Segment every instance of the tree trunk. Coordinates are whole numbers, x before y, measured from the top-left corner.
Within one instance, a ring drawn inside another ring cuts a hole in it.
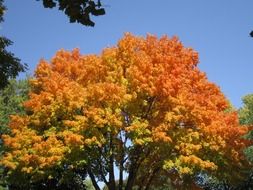
[[[124,158],[123,155],[120,162],[119,171],[119,188],[117,189],[122,190],[123,190],[123,170]]]
[[[144,190],[149,190],[151,184],[153,179],[154,179],[156,173],[157,174],[159,172],[160,168],[155,168],[157,169],[154,169],[151,175],[152,176],[149,176],[147,184]]]
[[[134,164],[132,164],[130,169],[128,178],[125,190],[132,190],[134,183],[135,178],[138,170],[138,167]]]
[[[113,145],[114,147],[112,139],[113,137],[110,136],[110,150],[111,154],[109,160],[109,188],[108,186],[109,190],[116,190],[115,178],[114,171],[114,150]]]
[[[129,171],[129,174],[125,190],[132,190],[137,173],[141,164],[145,158],[149,155],[150,151],[151,150],[146,150],[146,154],[144,148],[145,147],[140,146],[136,146],[134,151],[133,152],[133,157],[131,159],[131,163]]]
[[[95,189],[96,190],[100,190],[100,188],[97,183],[95,177],[91,171],[90,170],[89,168],[88,172],[89,176],[91,179],[93,185]]]

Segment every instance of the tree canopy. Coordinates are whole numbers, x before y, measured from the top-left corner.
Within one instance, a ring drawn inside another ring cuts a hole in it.
[[[0,132],[1,134],[9,132],[8,131],[9,116],[15,114],[21,114],[25,113],[23,106],[23,102],[28,99],[28,91],[29,89],[27,80],[20,80],[18,81],[13,79],[9,81],[9,83],[4,89],[0,90]]]
[[[248,94],[242,98],[243,102],[243,106],[239,109],[239,113],[240,119],[241,124],[248,125],[249,125],[253,126],[253,94]],[[245,151],[245,153],[248,159],[252,162],[253,160],[253,146],[249,146]],[[253,140],[253,131],[251,126],[251,129],[247,135],[244,137]]]
[[[101,4],[100,0],[95,0],[97,1],[91,0],[46,0],[42,0],[45,8],[52,8],[57,7],[62,11],[69,17],[69,21],[72,23],[73,22],[77,22],[82,24],[86,26],[94,26],[95,24],[90,18],[91,15],[96,16],[104,15],[106,13],[105,12],[104,8],[101,8],[102,4]],[[36,0],[39,1],[41,0]]]
[[[175,187],[183,186],[180,181],[184,180],[186,188],[191,189],[195,184],[191,182],[194,175],[200,172],[204,172],[219,179],[226,179],[232,184],[244,178],[244,169],[248,167],[248,163],[244,156],[243,151],[251,142],[240,137],[248,133],[248,128],[240,126],[237,112],[228,111],[229,103],[218,87],[213,83],[209,82],[205,74],[198,69],[198,54],[192,48],[185,48],[177,37],[169,38],[163,35],[160,39],[149,34],[146,38],[137,37],[128,33],[113,47],[104,49],[100,55],[81,55],[77,49],[71,52],[60,50],[50,62],[44,60],[40,61],[35,72],[35,77],[31,81],[31,89],[29,100],[24,103],[27,115],[12,115],[10,125],[11,135],[2,135],[7,150],[1,162],[8,172],[9,179],[29,179],[31,183],[44,179],[52,179],[57,175],[52,168],[59,167],[69,171],[81,170],[89,176],[95,189],[99,190],[98,181],[104,182],[109,190],[114,190],[117,186],[119,190],[125,189],[129,190],[136,186],[146,190],[153,186],[164,185],[169,177]],[[114,168],[118,168],[119,174],[117,177]]]
[[[242,108],[240,110],[239,108],[240,122],[242,124],[247,124],[245,125],[253,124],[253,94],[249,94],[247,95],[242,98],[243,104]]]

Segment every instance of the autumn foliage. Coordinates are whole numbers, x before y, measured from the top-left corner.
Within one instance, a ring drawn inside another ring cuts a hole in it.
[[[35,77],[30,81],[32,87],[29,100],[24,103],[27,112],[25,116],[13,115],[9,126],[13,132],[9,135],[2,135],[7,151],[1,162],[11,173],[17,172],[29,175],[34,180],[44,177],[51,177],[50,169],[58,165],[70,168],[86,168],[95,188],[99,189],[95,179],[102,181],[111,189],[115,188],[115,180],[119,179],[119,189],[123,189],[123,179],[127,178],[126,189],[131,189],[135,184],[147,189],[155,183],[161,183],[162,176],[167,178],[191,176],[199,172],[206,172],[219,178],[225,177],[231,181],[240,178],[240,170],[247,166],[242,150],[250,143],[240,136],[247,134],[247,128],[239,125],[237,114],[233,112],[227,111],[229,107],[228,101],[216,85],[208,81],[206,75],[198,69],[198,54],[190,48],[185,48],[177,38],[169,38],[165,36],[160,38],[150,35],[144,38],[126,34],[115,47],[104,49],[100,55],[81,55],[77,49],[71,52],[60,50],[50,62],[41,60],[35,72]],[[119,171],[119,176],[115,176],[115,165]],[[129,175],[123,177],[123,171]]]

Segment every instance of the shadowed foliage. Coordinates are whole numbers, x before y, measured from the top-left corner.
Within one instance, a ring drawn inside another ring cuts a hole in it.
[[[43,0],[43,6],[46,8],[52,8],[57,7],[62,11],[68,16],[71,23],[76,22],[80,23],[86,26],[94,26],[95,24],[90,18],[91,15],[96,16],[104,15],[106,13],[105,12],[104,8],[101,8],[101,4],[100,0],[95,1],[91,0]],[[39,1],[41,0],[36,0]]]
[[[253,37],[253,31],[251,31],[250,34],[251,37]]]
[[[9,132],[9,128],[8,125],[10,115],[15,114],[24,114],[24,109],[22,105],[22,104],[28,97],[28,89],[29,89],[27,80],[22,80],[18,81],[13,79],[7,82],[9,83],[4,89],[0,90],[0,135],[5,134]],[[0,166],[0,190],[2,190],[4,186],[8,185],[6,184],[4,168]],[[0,157],[1,157],[4,151],[2,143],[2,141],[0,138]]]

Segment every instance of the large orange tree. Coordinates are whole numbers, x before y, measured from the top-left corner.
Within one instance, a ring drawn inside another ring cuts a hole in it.
[[[99,189],[98,181],[102,181],[109,189],[130,190],[135,184],[141,189],[148,189],[156,183],[160,184],[170,177],[174,182],[204,171],[213,176],[233,182],[242,177],[242,169],[247,166],[242,150],[250,143],[240,137],[247,132],[247,128],[239,126],[237,114],[228,110],[229,106],[228,101],[216,85],[208,81],[206,75],[198,69],[198,54],[190,48],[185,48],[177,38],[169,38],[165,36],[160,38],[150,35],[144,38],[126,34],[115,47],[107,48],[99,55],[81,55],[77,49],[71,52],[60,50],[50,62],[41,60],[35,72],[35,77],[31,81],[30,99],[25,102],[26,114],[22,116],[16,115],[12,117],[9,126],[13,132],[9,135],[2,135],[7,150],[1,162],[8,170],[9,177],[15,176],[15,181],[20,175],[29,176],[29,180],[34,181],[44,178],[50,179],[54,178],[54,167],[61,167],[67,170],[73,170],[83,168],[92,181],[94,188]]]

